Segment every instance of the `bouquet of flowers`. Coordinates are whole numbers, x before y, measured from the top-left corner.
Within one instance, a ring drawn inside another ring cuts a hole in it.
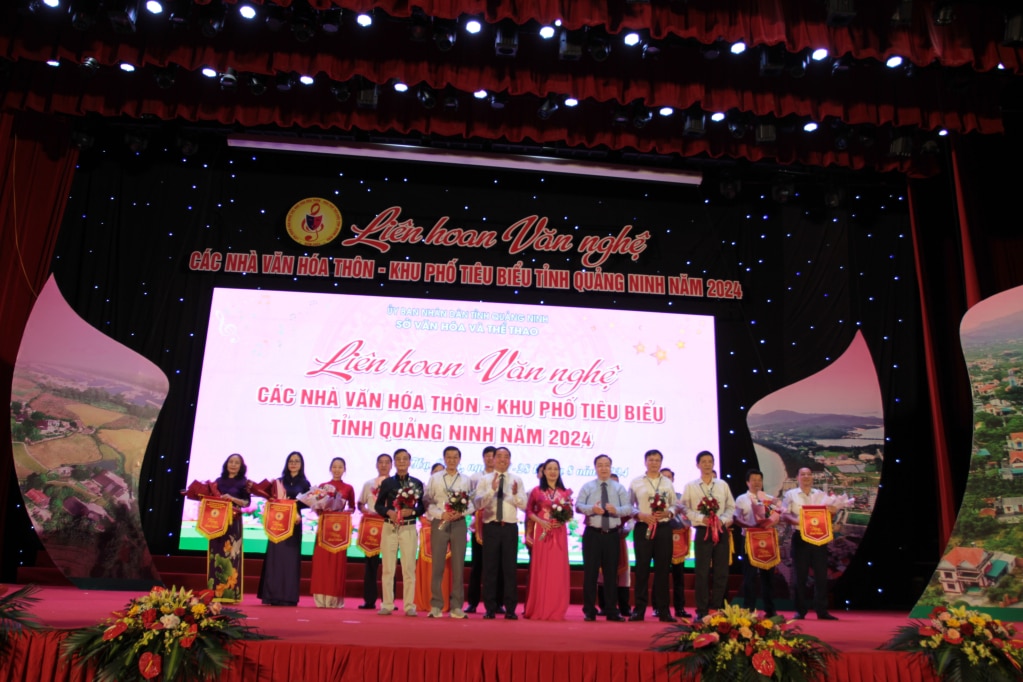
[[[968,609],[964,606],[940,606],[933,608],[927,621],[915,621],[898,629],[892,639],[882,645],[882,649],[915,652],[927,658],[940,679],[968,682],[984,680],[993,682],[1019,680],[1023,675],[1023,640],[1017,634],[1013,625],[993,618],[988,614]]]
[[[565,490],[552,501],[550,511],[550,519],[552,523],[564,524],[568,523],[573,517],[574,513],[573,509],[572,490]],[[540,539],[541,541],[547,537],[549,531],[545,530],[541,534]]]
[[[464,514],[468,508],[469,501],[470,497],[468,492],[460,490],[454,490],[448,492],[447,498],[444,506],[446,511],[454,513]],[[444,521],[440,521],[439,528],[444,528]]]
[[[712,496],[704,496],[698,504],[697,511],[705,517],[704,522],[713,542],[717,543],[723,530],[723,526],[717,514],[719,507],[717,499]]]
[[[414,509],[422,495],[422,489],[410,481],[403,486],[399,490],[395,497],[393,505],[397,515],[394,525],[401,525],[402,520],[402,510],[406,508]]]
[[[213,601],[214,594],[210,589],[195,593],[183,588],[155,588],[148,594],[131,600],[123,611],[113,612],[113,617],[97,625],[71,631],[62,644],[62,657],[81,669],[94,663],[97,681],[104,682],[150,680],[211,680],[227,668],[231,658],[229,646],[233,641],[270,638],[243,622],[244,614]]]
[[[305,493],[299,494],[296,499],[305,504],[311,509],[318,512],[326,512],[343,511],[347,503],[344,497],[337,494],[337,489],[331,485],[324,485],[320,486],[313,486],[310,490]]]
[[[186,489],[182,490],[180,493],[188,499],[198,501],[205,497],[220,497],[220,493],[215,481],[203,481],[193,480]]]
[[[664,512],[667,508],[667,498],[658,492],[651,496],[649,500],[650,502],[651,513]],[[646,537],[648,539],[652,539],[655,535],[658,523],[647,524]]]
[[[713,612],[698,620],[683,619],[658,635],[654,649],[666,652],[677,652],[687,654],[667,664],[670,669],[680,669],[686,679],[698,677],[705,682],[722,682],[736,680],[776,680],[780,682],[805,682],[811,680],[826,680],[829,661],[838,655],[836,650],[818,638],[801,633],[797,626],[787,623],[779,616],[768,618],[761,612],[727,604],[723,610]]]
[[[283,499],[287,497],[282,483],[277,479],[271,480],[265,479],[258,483],[251,483],[250,491],[253,496],[259,497],[270,500]]]

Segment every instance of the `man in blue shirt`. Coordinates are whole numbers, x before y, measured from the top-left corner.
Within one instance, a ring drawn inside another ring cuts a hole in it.
[[[582,540],[584,569],[583,590],[583,604],[584,620],[593,622],[596,618],[596,598],[598,573],[603,573],[605,585],[603,611],[608,621],[624,621],[618,610],[616,591],[612,588],[616,585],[619,560],[619,535],[622,518],[630,516],[633,512],[628,491],[619,483],[611,479],[612,460],[608,455],[600,454],[593,460],[598,478],[583,485],[577,497],[576,511],[587,516]]]

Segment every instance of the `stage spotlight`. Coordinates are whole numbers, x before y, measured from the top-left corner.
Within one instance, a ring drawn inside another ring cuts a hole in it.
[[[169,2],[165,2],[167,13],[167,22],[172,28],[177,29],[188,25],[190,20],[192,5],[191,0],[172,0]]]
[[[770,144],[777,141],[777,128],[772,122],[758,122],[754,127],[754,138],[756,144]]]
[[[784,44],[778,44],[771,46],[761,46],[759,60],[759,74],[763,77],[768,77],[779,76],[784,72],[786,64],[786,53]]]
[[[590,39],[587,48],[590,55],[593,60],[599,62],[605,61],[609,56],[612,48],[606,38],[597,36]]]
[[[99,0],[78,0],[70,5],[69,9],[72,27],[78,30],[83,31],[91,29],[95,24],[99,9]]]
[[[147,149],[149,142],[149,134],[141,130],[130,130],[125,133],[124,141],[129,151],[138,156]]]
[[[719,123],[725,120],[726,116],[725,112],[713,112],[710,118],[712,122]]]
[[[1007,46],[1019,46],[1023,45],[1023,12],[1017,12],[1006,16],[1003,40],[1003,44]]]
[[[219,78],[219,83],[221,91],[234,91],[237,87],[237,73],[233,68],[227,67],[224,72],[220,73]]]
[[[827,208],[835,209],[840,207],[844,201],[845,193],[844,189],[833,184],[829,184],[824,193],[824,203]]]
[[[645,128],[653,119],[653,113],[651,109],[642,105],[636,105],[632,117],[631,122],[634,128],[639,129]]]
[[[803,126],[803,131],[809,133],[815,132],[819,128],[819,124],[813,120],[806,122]]]
[[[559,107],[556,95],[550,93],[541,104],[537,111],[537,116],[542,120],[547,120],[556,112]]]
[[[545,25],[540,28],[539,33],[540,37],[545,40],[549,40],[555,36],[556,32],[554,27],[549,25]]]
[[[489,100],[491,108],[496,109],[504,109],[507,103],[507,96],[503,94],[492,93]]]
[[[809,67],[811,59],[809,52],[805,50],[792,55],[788,55],[786,60],[787,70],[789,74],[792,78],[801,78],[805,76],[806,72]]]
[[[426,42],[432,35],[432,21],[430,16],[426,15],[422,9],[415,7],[410,20],[410,39],[414,42]]]
[[[891,22],[893,26],[906,26],[911,23],[913,7],[913,0],[896,0],[895,10],[891,18]]]
[[[285,72],[281,72],[277,74],[275,84],[276,89],[280,92],[285,92],[290,91],[295,83],[295,78],[293,73]]]
[[[85,75],[90,77],[94,75],[98,72],[100,65],[97,59],[91,57],[87,57],[82,60],[80,66],[82,71]]]
[[[450,51],[456,42],[457,36],[454,26],[447,22],[435,19],[433,39],[436,46],[440,51],[445,52]]]
[[[704,112],[691,112],[686,115],[685,121],[683,127],[683,135],[689,137],[702,137],[706,132],[706,118]]]
[[[418,87],[416,93],[417,99],[422,106],[427,109],[431,109],[435,108],[437,101],[435,92],[427,85],[423,84]]]
[[[885,64],[887,68],[891,69],[895,69],[901,66],[904,60],[901,56],[897,55],[892,55],[886,59]]]
[[[773,200],[779,204],[785,204],[795,197],[795,181],[793,175],[786,173],[779,173],[776,177],[771,189],[771,195]]]
[[[734,55],[738,55],[742,54],[746,51],[747,47],[745,41],[737,41],[731,45],[729,49],[730,53]]]
[[[199,25],[201,34],[205,37],[211,39],[217,36],[224,28],[227,12],[226,8],[219,0],[215,0],[199,10]]]
[[[744,117],[740,114],[730,114],[727,118],[727,128],[729,132],[734,139],[742,139],[748,134],[748,125]]]
[[[329,87],[329,91],[336,101],[343,103],[348,101],[351,96],[351,91],[347,82],[338,82],[333,84]]]
[[[739,179],[726,175],[719,181],[719,192],[724,199],[729,200],[734,200],[741,192],[741,182]]]
[[[913,148],[913,142],[912,137],[907,133],[899,132],[894,135],[889,148],[889,156],[897,158],[908,158],[912,156]]]
[[[934,24],[940,26],[947,26],[952,24],[955,18],[953,3],[948,0],[938,0],[934,6],[932,15]]]
[[[139,0],[118,0],[103,4],[107,9],[107,15],[115,32],[123,34],[131,34],[135,33],[137,25],[138,8]]]
[[[457,96],[450,94],[444,97],[442,101],[442,106],[445,110],[452,111],[457,111],[459,107],[459,100]]]
[[[702,57],[708,60],[713,60],[718,58],[722,54],[728,50],[727,42],[719,39],[710,44],[701,45],[700,50]]]
[[[642,44],[642,59],[649,60],[657,59],[661,53],[661,48],[659,43],[649,40],[648,40]]]
[[[849,55],[843,55],[837,58],[832,62],[831,69],[831,75],[833,76],[848,73],[852,67],[852,62]]]
[[[565,61],[578,61],[581,57],[583,50],[582,39],[576,34],[572,34],[566,29],[562,29],[559,40],[559,59]]]
[[[626,107],[618,106],[612,110],[612,125],[626,125],[630,122],[631,118],[630,112]]]
[[[295,39],[299,42],[304,43],[310,40],[314,37],[317,23],[317,15],[307,2],[302,1],[293,3],[292,8],[292,14],[290,28]]]
[[[263,75],[253,73],[248,76],[248,87],[251,94],[255,96],[259,96],[265,93],[267,89],[267,77]]]
[[[328,9],[322,11],[320,17],[320,27],[325,33],[334,34],[338,33],[341,27],[342,13],[342,9],[337,7]]]
[[[379,98],[379,87],[375,84],[364,84],[358,91],[356,97],[356,106],[361,109],[377,109]]]
[[[158,15],[163,13],[164,9],[163,3],[158,0],[147,0],[145,7],[150,14]]]
[[[481,32],[482,28],[482,23],[478,19],[472,18],[467,20],[465,24],[465,29],[468,33],[473,34],[477,34]]]
[[[255,19],[257,15],[257,11],[252,5],[248,4],[243,4],[239,6],[238,11],[239,15],[243,18],[247,20],[251,20]]]
[[[848,27],[856,17],[856,7],[855,0],[825,0],[826,10],[826,24],[831,27]]]
[[[265,22],[268,29],[275,32],[281,30],[287,23],[287,17],[284,8],[277,5],[270,4],[263,7],[266,13],[266,17]]]
[[[501,57],[515,57],[518,49],[518,35],[515,26],[509,22],[504,22],[497,28],[494,46],[495,55]]]
[[[80,151],[84,151],[93,147],[95,142],[95,137],[91,134],[84,131],[76,130],[72,132],[70,137],[71,145]]]
[[[357,15],[356,22],[360,27],[365,28],[370,27],[373,23],[373,18],[371,13],[364,12]]]
[[[826,59],[830,56],[829,52],[827,48],[816,48],[812,50],[810,55],[812,60],[816,62],[822,61]]]
[[[633,47],[637,45],[641,42],[641,37],[639,33],[635,32],[629,32],[624,36],[623,41],[626,46]]]
[[[183,157],[188,157],[195,155],[199,150],[199,143],[195,138],[181,134],[177,136],[175,143],[176,147]]]

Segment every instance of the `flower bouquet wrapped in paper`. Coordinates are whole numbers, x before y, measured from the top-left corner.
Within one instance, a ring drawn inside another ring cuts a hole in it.
[[[652,514],[666,511],[668,506],[666,497],[660,493],[656,493],[650,497],[650,505]],[[648,525],[646,532],[646,538],[651,539],[655,536],[658,524],[656,523],[652,523]]]
[[[402,520],[402,509],[414,509],[422,495],[422,489],[418,486],[409,482],[402,486],[399,490],[395,497],[393,505],[397,513],[397,519],[396,524],[400,524]]]
[[[253,496],[259,497],[270,500],[277,499],[282,499],[286,498],[286,492],[278,479],[270,480],[265,479],[258,483],[252,483],[250,491]]]
[[[551,522],[563,525],[568,523],[573,518],[574,512],[574,504],[572,498],[572,490],[561,490],[551,503],[550,516]],[[544,540],[549,534],[545,529],[540,536],[540,541]]]
[[[444,506],[445,511],[453,513],[463,514],[467,511],[469,503],[469,493],[461,490],[448,491]],[[442,520],[438,527],[442,529],[446,523]]]
[[[347,502],[342,496],[338,494],[337,489],[331,485],[324,485],[320,486],[313,486],[310,490],[305,493],[299,494],[296,499],[304,504],[311,509],[318,512],[331,512],[344,511]]]
[[[189,485],[182,493],[187,499],[198,501],[205,497],[220,497],[220,493],[218,489],[215,481],[203,481],[193,480]]]

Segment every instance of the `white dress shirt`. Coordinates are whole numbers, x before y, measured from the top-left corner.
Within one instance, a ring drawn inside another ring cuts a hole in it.
[[[524,510],[527,502],[527,493],[520,477],[505,471],[503,487],[504,493],[502,517],[503,522],[516,522],[518,510]],[[502,474],[496,470],[481,477],[476,489],[474,502],[476,510],[484,523],[488,523],[497,520],[496,510],[497,506],[497,492],[493,487],[493,480]],[[513,484],[517,484],[516,494],[512,494]]]
[[[439,520],[447,510],[445,505],[451,492],[462,491],[468,494],[469,499],[467,508],[463,515],[467,516],[475,511],[473,500],[474,489],[470,477],[458,473],[450,475],[445,469],[432,475],[428,481],[424,493],[424,502],[427,507],[425,515],[429,520]]]

